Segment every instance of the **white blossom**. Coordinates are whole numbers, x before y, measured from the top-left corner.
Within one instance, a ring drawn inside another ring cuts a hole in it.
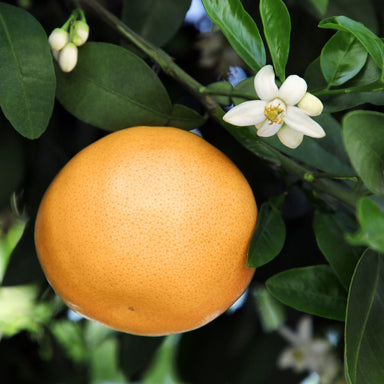
[[[72,41],[76,46],[80,46],[84,44],[87,40],[89,36],[89,28],[88,24],[83,21],[79,21],[74,22],[73,30],[73,34]]]
[[[59,51],[67,44],[69,37],[68,32],[60,28],[55,28],[51,33],[48,39],[52,51]]]
[[[64,48],[60,51],[59,55],[58,60],[60,67],[63,72],[68,72],[72,71],[75,67],[77,63],[78,57],[78,50],[75,44],[71,43],[67,43]]]
[[[290,346],[284,349],[279,356],[277,364],[282,369],[290,368],[299,374],[306,371],[315,372],[319,375],[321,384],[329,384],[333,383],[340,373],[341,369],[341,364],[335,356],[331,342],[324,338],[313,339],[313,331],[312,318],[308,316],[304,316],[299,322],[298,327],[296,332],[285,326],[280,327],[279,332],[284,339],[289,342]]]
[[[277,134],[281,142],[289,148],[295,148],[301,144],[304,135],[316,138],[324,137],[325,133],[322,127],[309,116],[318,116],[322,111],[323,106],[320,100],[316,97],[307,92],[307,85],[304,79],[296,75],[288,76],[279,89],[275,82],[275,74],[272,65],[267,65],[259,70],[254,79],[254,86],[259,99],[244,102],[234,107],[224,115],[223,120],[231,124],[238,126],[244,126],[255,125],[259,137],[269,137]]]

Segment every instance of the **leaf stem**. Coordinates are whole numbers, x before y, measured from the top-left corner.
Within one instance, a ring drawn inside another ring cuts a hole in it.
[[[317,97],[330,95],[345,94],[361,92],[379,92],[384,90],[384,87],[382,83],[378,81],[372,83],[360,86],[351,87],[347,88],[333,89],[329,89],[329,86],[326,88],[312,93]]]
[[[330,179],[347,180],[357,182],[360,180],[358,176],[354,174],[340,174],[324,172],[313,172],[312,175],[315,178],[313,179],[326,178]]]

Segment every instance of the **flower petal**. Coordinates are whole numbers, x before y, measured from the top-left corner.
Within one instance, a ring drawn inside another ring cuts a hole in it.
[[[277,133],[277,135],[282,144],[283,144],[289,148],[294,149],[298,147],[302,142],[303,138],[303,134],[297,131],[292,129],[286,125],[284,125]]]
[[[261,137],[268,137],[272,136],[278,132],[281,127],[283,123],[272,123],[268,120],[264,122],[264,123],[257,131],[257,135]]]
[[[295,105],[302,99],[305,94],[307,89],[307,85],[306,81],[302,78],[296,75],[290,75],[283,83],[279,89],[277,97],[281,98],[287,105]]]
[[[320,99],[308,92],[307,92],[304,96],[299,102],[297,106],[305,113],[310,116],[317,116],[321,114],[323,110],[323,105]]]
[[[320,138],[325,136],[325,133],[322,127],[297,107],[292,106],[288,106],[286,115],[284,121],[290,128],[300,132],[305,135],[316,138]]]
[[[275,82],[275,74],[272,65],[266,65],[259,70],[256,75],[254,79],[254,86],[257,94],[260,99],[268,101],[276,97],[278,92],[278,88]]]
[[[265,105],[266,107],[266,102],[261,100],[254,100],[250,101],[247,101],[238,105],[234,107],[230,110],[223,116],[223,120],[233,125],[240,126],[245,126],[254,125],[259,123],[265,120],[264,111]]]

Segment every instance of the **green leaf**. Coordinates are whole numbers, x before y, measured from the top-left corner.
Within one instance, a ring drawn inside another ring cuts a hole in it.
[[[335,29],[343,31],[348,32],[355,36],[364,47],[380,69],[383,70],[384,66],[384,45],[381,39],[370,30],[361,23],[353,20],[345,16],[335,16],[322,20],[319,24],[319,28],[326,28]]]
[[[57,67],[57,97],[61,104],[72,114],[79,119],[96,127],[110,131],[113,131],[136,125],[166,125],[172,112],[172,106],[167,92],[156,75],[144,61],[128,50],[112,44],[91,42],[79,49],[79,60],[75,69],[69,73],[64,73]]]
[[[229,0],[225,1],[219,0],[203,0],[203,4],[209,16],[212,20],[221,30],[227,38],[230,44],[249,67],[256,72],[266,64],[266,55],[264,45],[257,26],[253,19],[245,10],[242,5],[240,0]]]
[[[276,75],[283,81],[285,80],[285,68],[288,60],[290,43],[291,22],[288,10],[283,1],[279,0],[260,0],[260,12],[264,30],[264,34],[268,45]]]
[[[347,114],[344,118],[342,123],[343,129],[343,136],[345,147],[354,168],[365,184],[367,188],[377,195],[384,195],[384,176],[383,172],[384,164],[384,114],[371,111],[354,111]]]
[[[320,61],[323,74],[329,85],[336,86],[343,84],[355,76],[364,67],[367,57],[367,52],[357,39],[352,35],[343,31],[339,31],[327,42],[321,52]]]
[[[281,210],[285,195],[283,195],[276,198],[271,199],[267,202],[262,204],[258,217],[258,222],[250,243],[248,254],[247,267],[253,268],[259,267],[273,260],[280,252],[284,246],[286,234],[285,225]]]
[[[0,237],[0,283],[1,283],[11,255],[16,245],[20,239],[23,233],[25,226],[26,222],[20,218],[14,217],[10,219],[9,227]],[[3,226],[4,229],[4,223]]]
[[[298,310],[326,318],[337,320],[344,321],[345,317],[346,301],[347,297],[344,289],[341,285],[330,267],[326,265],[315,266],[296,268],[279,273],[268,279],[266,283],[267,288],[273,296],[283,303]]]
[[[326,88],[328,84],[327,83],[323,76],[320,64],[320,57],[319,57],[309,64],[305,71],[304,77],[307,83],[309,91],[313,93],[314,91],[321,90]]]
[[[254,77],[252,76],[247,78],[236,85],[233,90],[233,95],[231,95],[234,105],[237,105],[245,101],[259,99],[257,94],[255,90],[254,81]]]
[[[174,35],[181,26],[192,0],[141,0],[139,1],[123,0],[122,21],[130,27],[142,37],[157,46],[162,46]]]
[[[346,232],[353,230],[355,226],[350,217],[341,212],[332,213],[327,213],[316,210],[314,216],[314,229],[318,246],[342,284],[347,291],[356,265],[362,252],[360,248],[352,247],[344,238]]]
[[[196,111],[181,104],[174,104],[173,108],[172,113],[166,125],[176,127],[182,129],[189,130],[197,128],[204,124],[207,119],[207,116],[202,116]]]
[[[380,252],[384,252],[384,215],[377,204],[367,197],[364,197],[359,199],[357,207],[357,215],[360,226],[359,230],[354,234],[347,234],[347,240],[351,243],[357,245],[366,245]]]
[[[348,300],[345,333],[345,351],[346,369],[350,384],[363,384],[384,383],[384,324],[383,320],[384,316],[384,264],[383,255],[372,252],[367,252],[361,259],[355,271],[351,285]]]
[[[38,138],[46,129],[52,113],[55,95],[55,77],[52,57],[45,31],[36,19],[30,14],[24,10],[4,3],[0,3],[0,55],[1,59],[0,72],[1,91],[0,96],[0,104],[5,116],[20,134],[30,139]]]

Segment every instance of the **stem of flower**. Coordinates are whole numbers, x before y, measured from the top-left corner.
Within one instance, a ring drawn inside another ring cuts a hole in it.
[[[383,91],[384,89],[383,84],[380,82],[374,82],[369,84],[365,85],[346,88],[334,89],[329,89],[329,87],[325,88],[325,89],[314,92],[312,93],[317,97],[321,96],[334,95],[341,94],[345,94],[361,92],[376,92]]]

